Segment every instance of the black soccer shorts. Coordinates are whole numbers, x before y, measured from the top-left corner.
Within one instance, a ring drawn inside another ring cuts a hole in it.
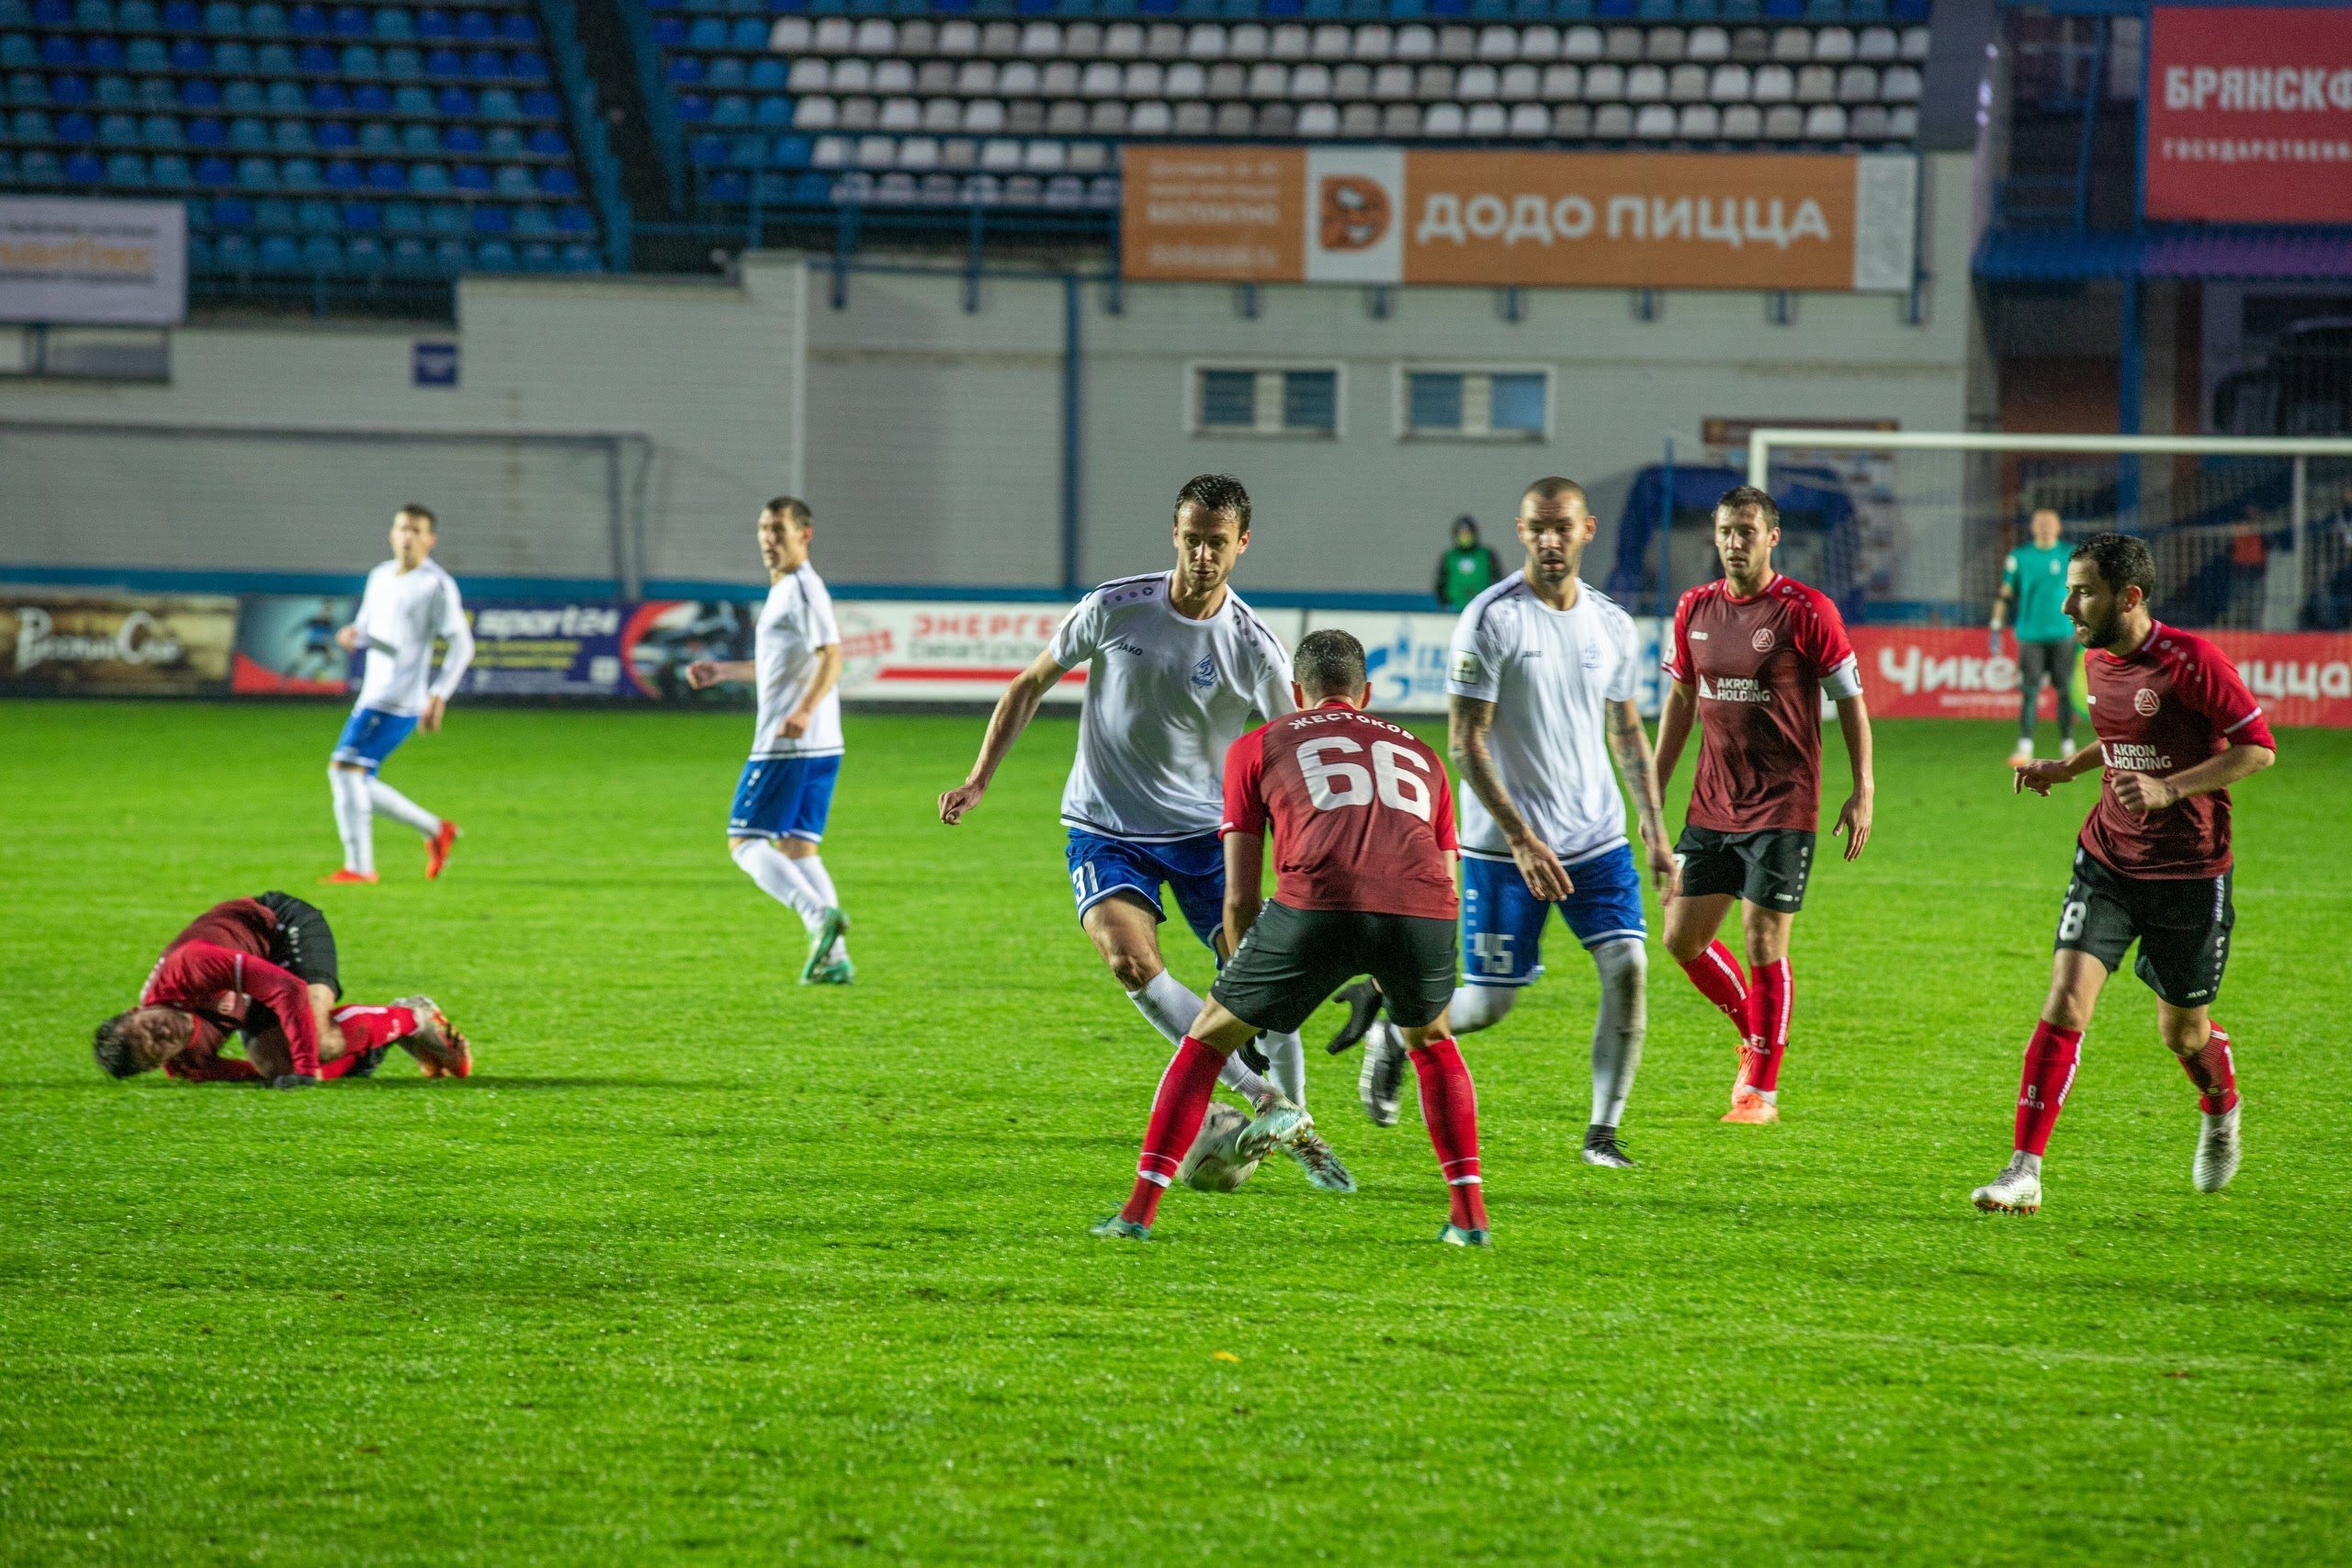
[[[2216,999],[2225,968],[2234,918],[2230,872],[2215,877],[2154,879],[2133,877],[2114,871],[2078,847],[2059,920],[2054,949],[2087,953],[2113,973],[2134,941],[2140,944],[2134,972],[2163,1000],[2179,1009],[2209,1005]]]
[[[1336,988],[1362,974],[1379,981],[1391,1020],[1400,1027],[1416,1028],[1438,1019],[1451,1000],[1456,979],[1455,921],[1449,919],[1354,911],[1301,910],[1269,900],[1212,987],[1212,995],[1237,1017],[1264,1031],[1289,1032],[1296,1030]]]
[[[333,989],[338,1001],[342,996],[335,940],[324,913],[309,902],[275,889],[257,895],[255,900],[276,915],[278,926],[267,959],[308,984],[324,984]]]
[[[1763,908],[1792,913],[1801,909],[1814,854],[1815,833],[1783,828],[1732,833],[1687,825],[1675,846],[1679,866],[1677,887],[1679,896],[1732,895]]]

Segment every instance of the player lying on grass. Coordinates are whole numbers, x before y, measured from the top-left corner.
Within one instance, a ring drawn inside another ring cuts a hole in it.
[[[1300,710],[1243,735],[1227,751],[1224,773],[1225,930],[1245,933],[1174,1055],[1154,1097],[1132,1191],[1124,1209],[1093,1226],[1095,1235],[1148,1239],[1161,1196],[1191,1151],[1228,1056],[1262,1031],[1295,1032],[1339,983],[1367,972],[1379,982],[1419,1078],[1421,1106],[1449,1191],[1451,1214],[1438,1239],[1457,1245],[1487,1245],[1473,1084],[1444,1022],[1455,979],[1454,818],[1446,769],[1432,750],[1405,729],[1360,711],[1369,698],[1363,647],[1345,631],[1310,632],[1295,652],[1293,694]],[[1313,1121],[1300,1105],[1277,1095],[1235,1134],[1229,1159],[1245,1164],[1310,1132]],[[1265,833],[1272,826],[1278,877],[1274,899],[1261,905]]]
[[[275,891],[214,905],[170,942],[143,986],[137,1006],[99,1024],[93,1044],[98,1065],[117,1078],[157,1069],[188,1081],[262,1081],[282,1089],[305,1087],[330,1077],[372,1075],[386,1047],[397,1042],[417,1057],[428,1076],[468,1076],[473,1066],[469,1043],[428,998],[412,996],[388,1007],[336,1007],[341,994],[334,936],[322,912],[297,897]],[[232,1032],[243,1036],[243,1059],[219,1054]]]
[[[1833,699],[1851,770],[1852,789],[1836,821],[1849,863],[1861,854],[1871,831],[1874,790],[1870,725],[1857,663],[1836,605],[1826,595],[1773,570],[1771,551],[1780,539],[1778,506],[1762,489],[1742,485],[1724,493],[1713,513],[1713,540],[1725,575],[1684,593],[1678,605],[1663,668],[1671,680],[1658,728],[1655,773],[1663,790],[1696,722],[1702,743],[1679,853],[1678,894],[1663,911],[1663,941],[1698,989],[1730,1020],[1741,1042],[1727,1123],[1763,1124],[1778,1122],[1777,1089],[1794,1009],[1789,942],[1814,859],[1821,781],[1820,694]],[[1737,904],[1747,974],[1717,934]]]
[[[2081,829],[2057,930],[2052,987],[2026,1052],[2011,1162],[1972,1199],[1986,1212],[2034,1213],[2040,1207],[2041,1157],[2076,1071],[2081,1040],[2103,986],[2136,938],[2136,973],[2155,994],[2158,1032],[2199,1092],[2201,1124],[2191,1175],[2198,1191],[2217,1191],[2233,1178],[2241,1159],[2239,1103],[2229,1035],[2209,1017],[2228,958],[2233,925],[2230,785],[2272,765],[2277,744],[2256,704],[2225,654],[2208,640],[2154,622],[2145,604],[2154,581],[2154,559],[2142,541],[2110,532],[2093,536],[2071,553],[2064,608],[2086,653],[2084,668],[2096,743],[2062,759],[2014,761],[2013,789],[2047,796],[2052,787],[2104,766],[2099,795]]]
[[[1087,666],[1076,753],[1062,797],[1061,820],[1069,830],[1066,860],[1081,928],[1136,1009],[1171,1043],[1180,1043],[1202,1000],[1167,969],[1159,940],[1164,883],[1198,939],[1214,952],[1229,954],[1231,936],[1218,927],[1226,901],[1218,775],[1227,749],[1250,726],[1291,711],[1291,676],[1284,649],[1227,583],[1250,538],[1251,505],[1246,488],[1228,475],[1197,475],[1180,491],[1171,523],[1176,569],[1107,582],[1085,596],[1064,620],[1049,644],[1000,698],[966,782],[939,796],[940,819],[951,827],[978,807],[995,773],[1045,697],[1072,668]],[[1246,1047],[1227,1063],[1224,1082],[1255,1106],[1274,1092],[1306,1104],[1304,1049],[1294,1028],[1269,1035],[1256,1063]],[[1353,1180],[1323,1139],[1310,1132],[1284,1146],[1319,1190],[1351,1192]]]

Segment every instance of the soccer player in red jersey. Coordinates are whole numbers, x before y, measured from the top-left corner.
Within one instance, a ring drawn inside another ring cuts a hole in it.
[[[2229,786],[2271,765],[2277,743],[2258,706],[2225,654],[2208,640],[2154,622],[2146,606],[2155,570],[2142,541],[2109,532],[2091,537],[2071,554],[2064,609],[2087,651],[2084,667],[2096,743],[2064,758],[2014,762],[2013,789],[2047,796],[2053,785],[2104,767],[2100,794],[2081,831],[2057,929],[2052,987],[2025,1055],[2012,1159],[1993,1182],[1973,1190],[1973,1203],[1985,1212],[2032,1213],[2040,1208],[2041,1156],[2076,1070],[2080,1043],[2104,984],[2136,938],[2136,974],[2155,993],[2158,1031],[2199,1092],[2201,1121],[2191,1180],[2199,1191],[2219,1191],[2240,1166],[2239,1103],[2229,1034],[2209,1017],[2226,964],[2233,922]]]
[[[342,1076],[371,1076],[388,1045],[398,1042],[418,1057],[428,1076],[467,1076],[472,1066],[469,1046],[428,998],[414,996],[387,1007],[336,1007],[341,993],[334,938],[322,912],[301,899],[274,891],[215,905],[167,944],[133,1008],[99,1024],[93,1045],[99,1065],[117,1078],[155,1069],[189,1081],[266,1081],[278,1088],[297,1088]],[[219,1051],[232,1032],[243,1034],[246,1057],[223,1057]]]
[[[1294,694],[1300,710],[1244,734],[1227,749],[1224,773],[1225,931],[1245,933],[1161,1078],[1150,1111],[1133,1190],[1124,1209],[1093,1226],[1093,1235],[1147,1239],[1161,1197],[1194,1143],[1227,1056],[1264,1030],[1294,1032],[1340,983],[1367,972],[1378,981],[1419,1075],[1422,1109],[1450,1194],[1450,1216],[1438,1239],[1456,1245],[1487,1246],[1473,1084],[1444,1021],[1455,982],[1455,825],[1447,772],[1436,754],[1407,730],[1361,711],[1369,697],[1363,648],[1345,631],[1310,632],[1293,655]],[[1234,1142],[1234,1157],[1247,1162],[1312,1130],[1312,1119],[1290,1099],[1271,1097]],[[1277,892],[1261,906],[1265,829],[1274,831]]]
[[[1702,728],[1701,751],[1684,830],[1676,847],[1680,862],[1678,893],[1664,909],[1664,942],[1700,990],[1729,1018],[1741,1043],[1728,1123],[1762,1124],[1779,1121],[1776,1086],[1790,1036],[1793,987],[1787,949],[1814,856],[1820,789],[1820,694],[1834,700],[1853,779],[1836,826],[1849,863],[1861,853],[1872,828],[1871,732],[1855,658],[1837,608],[1826,596],[1774,570],[1770,553],[1780,538],[1777,505],[1762,489],[1742,485],[1725,493],[1714,511],[1714,539],[1725,576],[1688,592],[1678,604],[1664,667],[1672,681],[1658,729],[1657,769],[1662,793],[1696,718]],[[1735,901],[1739,903],[1747,973],[1716,934]]]

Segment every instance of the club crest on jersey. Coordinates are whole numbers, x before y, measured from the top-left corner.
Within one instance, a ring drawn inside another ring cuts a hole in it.
[[[2135,711],[2143,717],[2154,717],[2160,709],[2160,698],[2152,689],[2143,687],[2136,691],[2132,699]]]
[[[1189,678],[1192,685],[1204,691],[1213,688],[1216,681],[1216,670],[1212,656],[1205,655],[1193,666]]]
[[[1758,627],[1750,638],[1753,649],[1759,653],[1768,651],[1774,646],[1775,635],[1771,627]]]

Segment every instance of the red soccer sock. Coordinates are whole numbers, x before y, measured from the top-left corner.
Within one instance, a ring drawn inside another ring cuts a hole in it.
[[[2239,1103],[2229,1033],[2216,1023],[2211,1025],[2209,1040],[2198,1053],[2178,1058],[2187,1075],[2199,1090],[2200,1111],[2208,1114],[2222,1114]]]
[[[1753,1034],[1760,1043],[1760,1052],[1748,1071],[1749,1087],[1766,1093],[1776,1091],[1779,1072],[1788,1045],[1792,1008],[1792,975],[1789,960],[1785,957],[1754,968],[1749,996]]]
[[[1154,1222],[1160,1198],[1198,1134],[1227,1056],[1188,1035],[1182,1040],[1156,1090],[1138,1161],[1138,1178],[1120,1217],[1148,1226]]]
[[[1408,1053],[1416,1070],[1423,1115],[1449,1191],[1451,1223],[1460,1228],[1483,1230],[1488,1226],[1483,1201],[1475,1087],[1453,1039],[1434,1040]]]
[[[2081,1031],[2060,1029],[2045,1021],[2039,1021],[2024,1055],[2021,1088],[2015,1120],[2015,1149],[2039,1157],[2042,1156],[2075,1076],[2078,1063]]]
[[[1744,1040],[1751,1032],[1748,1021],[1748,987],[1738,962],[1724,943],[1717,940],[1698,958],[1682,964],[1684,971],[1702,995],[1724,1013]]]
[[[329,1017],[341,1030],[346,1047],[346,1055],[389,1043],[414,1032],[419,1023],[412,1009],[395,1006],[349,1006],[334,1010]]]

